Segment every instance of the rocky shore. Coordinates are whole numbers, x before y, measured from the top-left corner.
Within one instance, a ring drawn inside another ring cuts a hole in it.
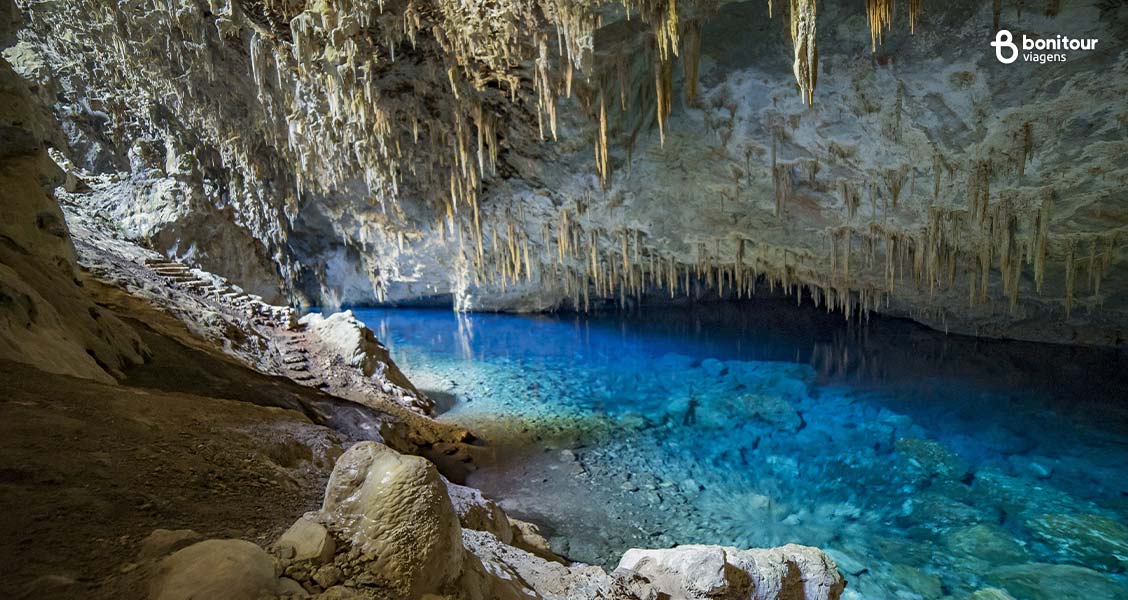
[[[612,573],[555,555],[535,525],[512,519],[477,490],[453,483],[474,469],[474,453],[486,451],[467,430],[429,418],[434,404],[405,378],[369,329],[348,313],[299,317],[292,310],[267,304],[215,275],[160,258],[105,231],[83,207],[82,195],[61,195],[78,251],[78,262],[91,277],[88,285],[107,306],[148,330],[141,336],[158,355],[162,337],[221,359],[316,390],[319,400],[304,399],[289,403],[316,424],[337,430],[344,440],[358,441],[336,461],[320,511],[307,512],[278,538],[257,544],[237,539],[207,539],[196,531],[158,529],[140,541],[137,556],[123,567],[147,580],[150,597],[162,599],[216,597],[422,598],[428,596],[458,598],[677,598],[836,599],[846,585],[831,559],[818,549],[790,546],[764,552],[705,546],[663,550],[632,550]],[[150,384],[149,377],[177,377],[175,368],[163,373],[153,360],[126,375],[125,384]]]

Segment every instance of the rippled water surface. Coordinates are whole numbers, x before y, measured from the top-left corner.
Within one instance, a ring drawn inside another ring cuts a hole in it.
[[[897,319],[848,324],[840,317],[773,301],[592,316],[456,315],[446,310],[355,310],[389,347],[407,375],[446,406],[442,418],[466,425],[491,442],[489,452],[469,482],[498,499],[511,515],[537,523],[558,552],[576,560],[612,567],[625,549],[703,542],[754,548],[792,542],[823,547],[834,557],[849,582],[846,598],[978,598],[1087,599],[1128,598],[1128,359],[1114,352],[946,336]]]

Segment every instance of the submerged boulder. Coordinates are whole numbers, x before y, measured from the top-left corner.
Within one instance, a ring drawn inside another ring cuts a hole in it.
[[[770,394],[749,394],[742,397],[742,401],[750,414],[755,418],[766,423],[779,430],[791,432],[798,431],[802,426],[802,418],[788,400],[778,395]]]
[[[988,583],[1003,589],[1012,596],[1026,600],[1116,600],[1124,598],[1124,590],[1121,584],[1111,578],[1092,570],[1077,566],[1033,563],[1001,567],[988,572],[985,579]]]
[[[1053,550],[1056,555],[1064,557],[1066,561],[1108,572],[1121,572],[1128,568],[1128,528],[1112,519],[1097,514],[1047,514],[1028,520],[1025,525],[1038,539]]]
[[[945,541],[949,549],[955,553],[966,558],[977,559],[996,565],[1014,564],[1027,562],[1029,554],[1023,545],[1016,540],[1010,533],[998,525],[988,524],[979,524],[957,529],[947,534]]]
[[[943,445],[935,441],[917,438],[901,438],[896,441],[895,446],[896,452],[907,460],[910,465],[928,477],[959,480],[970,472],[970,468],[967,462]]]

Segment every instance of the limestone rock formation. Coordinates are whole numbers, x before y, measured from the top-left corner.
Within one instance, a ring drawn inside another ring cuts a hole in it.
[[[514,538],[514,532],[509,520],[506,515],[496,503],[489,499],[485,498],[479,490],[446,481],[446,489],[463,528],[492,533],[504,544],[513,544]]]
[[[282,535],[269,554],[252,543],[239,540],[200,540],[196,532],[156,530],[144,540],[139,558],[143,569],[151,570],[150,595],[152,599],[293,597],[370,600],[436,598],[455,600],[522,600],[533,597],[554,600],[656,600],[660,598],[733,598],[763,600],[836,600],[844,584],[830,558],[813,548],[790,546],[766,550],[742,550],[712,546],[687,546],[669,550],[630,550],[623,558],[620,568],[610,575],[599,567],[546,558],[502,540],[493,530],[506,534],[507,515],[476,490],[444,482],[426,460],[401,454],[374,442],[361,442],[339,458],[326,490],[323,510],[302,516]],[[468,527],[460,528],[454,506]]]
[[[847,586],[833,561],[827,555],[815,548],[793,545],[770,549],[741,550],[728,547],[688,545],[662,550],[630,550],[620,559],[619,568],[635,571],[648,579],[659,592],[672,598],[689,600],[710,598],[766,600],[837,600]]]
[[[276,551],[285,558],[297,561],[311,561],[318,564],[323,564],[331,561],[334,555],[336,547],[335,541],[326,528],[318,522],[316,513],[310,513],[295,522],[281,537],[274,546]]]
[[[150,596],[155,600],[190,600],[202,598],[227,598],[231,600],[260,600],[264,597],[277,596],[280,584],[275,575],[274,563],[269,554],[255,544],[241,540],[207,540],[180,550],[161,562],[159,572],[153,581]]]
[[[415,598],[428,593],[438,593],[454,581],[461,569],[462,559],[461,528],[440,476],[434,466],[423,458],[401,455],[377,442],[364,442],[354,446],[339,459],[328,484],[322,513],[330,530],[349,541],[354,551],[373,558],[369,572],[371,584],[384,589],[393,598]]]
[[[205,537],[194,531],[186,529],[176,530],[156,529],[141,542],[141,549],[138,555],[140,561],[159,559],[169,554],[191,545],[204,541]]]
[[[419,392],[393,362],[387,349],[376,338],[373,332],[355,318],[350,310],[331,314],[328,318],[314,312],[300,319],[300,324],[316,337],[328,352],[330,362],[335,363],[339,361],[359,371],[362,376],[378,382],[383,392],[396,395],[404,405],[427,414],[433,409],[433,403]]]
[[[445,0],[328,3],[189,0],[121,9],[103,2],[18,1],[29,26],[8,54],[59,117],[72,181],[111,172],[114,180],[92,187],[82,200],[113,216],[129,239],[224,275],[264,298],[298,303],[453,302],[462,309],[538,310],[560,306],[581,308],[634,298],[743,296],[767,288],[806,298],[851,316],[875,310],[910,316],[937,328],[987,335],[1114,345],[1126,343],[1124,196],[1125,57],[1115,49],[1126,28],[1123,12],[1101,3],[1033,9],[965,0],[893,11],[893,3],[729,2],[634,0],[624,3],[534,2],[484,6]],[[1101,40],[1092,50],[1069,52],[1065,63],[1001,65],[989,45],[997,28]]]
[[[64,183],[63,174],[47,155],[47,143],[57,140],[57,131],[24,80],[14,72],[6,59],[0,58],[0,247],[0,358],[28,363],[46,371],[111,382],[124,366],[142,361],[148,351],[135,333],[118,319],[95,305],[82,288],[83,282],[76,267],[74,247],[59,205],[46,191]],[[9,37],[8,21],[0,23],[0,37]]]

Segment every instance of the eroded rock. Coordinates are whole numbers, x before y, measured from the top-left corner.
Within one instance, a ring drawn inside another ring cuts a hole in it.
[[[298,520],[287,530],[275,544],[275,549],[285,558],[297,561],[311,561],[318,564],[327,562],[332,559],[336,547],[335,542],[325,527],[316,520],[317,513],[309,513]]]
[[[180,550],[162,561],[159,566],[159,573],[151,583],[150,596],[153,600],[198,600],[206,598],[224,598],[230,600],[260,600],[278,593],[280,584],[275,575],[274,563],[269,554],[255,544],[241,540],[207,540]]]
[[[349,541],[353,552],[370,557],[366,568],[373,578],[372,583],[384,587],[392,598],[414,598],[427,593],[437,593],[457,578],[462,561],[461,527],[442,480],[434,466],[423,458],[401,455],[376,442],[361,442],[349,449],[338,461],[329,480],[322,510],[322,518],[333,533]]]
[[[449,495],[463,528],[489,532],[493,534],[501,541],[506,544],[513,542],[514,536],[513,528],[504,512],[495,502],[484,497],[478,489],[452,483],[444,480]]]
[[[635,571],[650,580],[656,589],[674,599],[694,600],[698,599],[809,600],[835,600],[841,597],[846,584],[833,561],[827,555],[815,548],[793,545],[770,549],[741,550],[729,547],[689,545],[665,550],[629,550],[620,561],[619,568]]]

